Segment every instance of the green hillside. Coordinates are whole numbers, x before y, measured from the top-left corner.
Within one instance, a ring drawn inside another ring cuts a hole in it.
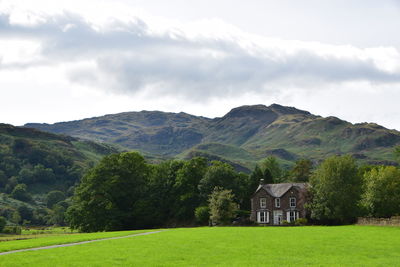
[[[18,211],[20,218],[19,223],[25,220],[42,224],[48,220],[51,212],[46,205],[47,203],[46,197],[48,192],[56,190],[61,192],[64,197],[63,209],[68,203],[68,197],[73,193],[73,187],[87,169],[92,166],[105,155],[120,151],[112,145],[101,144],[90,141],[45,132],[30,128],[16,127],[6,124],[0,124],[0,216],[4,216],[10,221],[18,221],[18,216],[14,213]]]
[[[388,129],[373,123],[352,124],[334,117],[322,117],[294,108],[274,104],[268,107],[263,105],[243,106],[233,109],[223,117],[212,119],[190,115],[185,113],[167,113],[156,111],[129,112],[86,119],[78,121],[64,122],[53,124],[27,124],[26,126],[56,133],[61,133],[90,140],[94,140],[117,144],[128,149],[134,149],[156,157],[171,157],[186,158],[198,155],[202,155],[212,159],[219,159],[227,161],[247,169],[253,168],[256,163],[266,157],[272,155],[278,157],[282,163],[289,165],[297,159],[305,157],[318,162],[331,155],[340,154],[351,154],[362,162],[375,163],[394,164],[393,157],[393,147],[400,144],[400,132]]]

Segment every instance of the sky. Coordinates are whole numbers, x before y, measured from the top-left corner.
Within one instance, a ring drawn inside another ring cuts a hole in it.
[[[320,116],[335,116],[354,123],[374,122],[391,129],[400,129],[400,0],[307,0],[297,1],[245,0],[171,0],[167,1],[143,0],[84,1],[0,0],[0,122],[21,125],[30,122],[55,123],[127,111],[156,110],[171,112],[182,112],[209,117],[220,117],[236,106],[258,104],[269,105],[273,103],[299,108]]]

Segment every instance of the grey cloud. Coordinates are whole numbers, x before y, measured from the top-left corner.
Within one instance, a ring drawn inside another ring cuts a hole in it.
[[[105,29],[97,30],[83,18],[75,14],[66,13],[62,15],[47,18],[45,23],[33,26],[10,25],[8,15],[0,15],[0,38],[31,38],[42,42],[41,56],[50,64],[69,62],[91,61],[95,62],[95,67],[78,67],[69,72],[68,77],[72,82],[89,84],[92,86],[122,94],[133,94],[146,89],[160,94],[177,95],[198,101],[217,96],[236,96],[246,92],[252,92],[274,90],[284,90],[283,84],[290,82],[305,87],[311,84],[338,83],[349,81],[365,81],[381,83],[400,83],[400,74],[386,72],[377,67],[371,59],[343,58],[332,56],[321,56],[306,49],[274,58],[260,53],[247,51],[234,41],[227,39],[201,38],[189,38],[183,33],[172,33],[155,34],[143,20],[138,19],[125,23],[117,20]],[[20,64],[16,67],[32,67],[34,62],[27,65]],[[8,66],[0,63],[0,69]],[[271,55],[275,51],[266,51]],[[213,53],[224,56],[212,56]],[[67,30],[66,25],[72,25]]]

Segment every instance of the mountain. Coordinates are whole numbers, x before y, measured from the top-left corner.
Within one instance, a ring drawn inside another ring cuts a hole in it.
[[[35,221],[50,215],[46,208],[46,194],[51,191],[58,190],[67,197],[72,193],[72,188],[86,170],[97,162],[104,156],[113,153],[120,151],[112,145],[102,144],[87,140],[82,140],[75,137],[66,136],[42,131],[36,129],[21,127],[16,127],[6,124],[0,124],[0,215],[10,219],[15,211],[20,208],[30,211],[35,210]],[[23,217],[24,220],[33,220],[33,215],[29,218]],[[17,195],[16,188],[22,189]],[[43,223],[43,220],[38,222]]]
[[[98,117],[75,121],[50,124],[29,123],[24,126],[55,133],[61,133],[85,139],[116,144],[129,149],[134,149],[153,156],[168,158],[174,157],[181,158],[188,158],[199,155],[214,159],[224,160],[242,167],[244,171],[253,168],[256,162],[270,155],[277,156],[284,164],[289,164],[299,158],[305,157],[315,161],[319,161],[331,155],[338,154],[350,154],[364,162],[393,164],[393,147],[400,144],[400,132],[388,129],[373,123],[353,124],[335,117],[321,117],[299,109],[274,104],[270,106],[258,105],[237,107],[233,109],[223,117],[213,119],[195,116],[184,113],[170,113],[154,111],[129,112]]]

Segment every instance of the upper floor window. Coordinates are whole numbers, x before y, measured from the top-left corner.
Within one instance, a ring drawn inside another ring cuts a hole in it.
[[[290,200],[290,207],[296,207],[296,198],[295,197],[291,197]]]
[[[260,208],[266,208],[266,198],[260,198]]]
[[[280,208],[280,198],[276,198],[275,201],[275,207]]]

